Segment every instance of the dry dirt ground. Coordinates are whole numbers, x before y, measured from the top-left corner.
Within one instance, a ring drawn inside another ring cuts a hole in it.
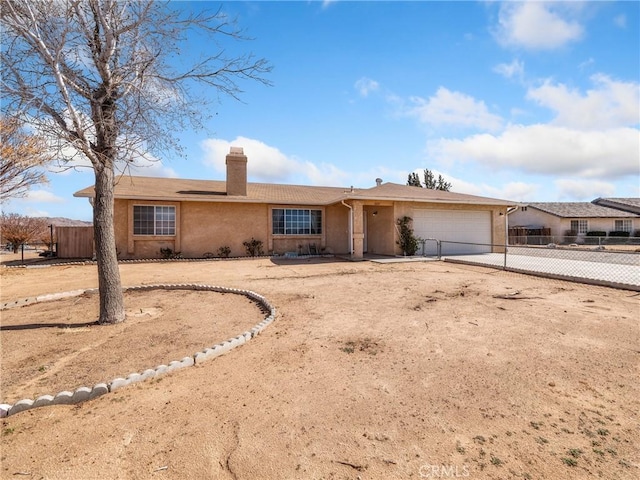
[[[145,383],[132,385],[77,406],[55,406],[26,411],[2,420],[0,479],[385,479],[456,478],[483,479],[634,479],[639,477],[640,347],[640,297],[636,293],[441,262],[381,264],[330,259],[274,261],[258,260],[121,264],[123,284],[200,283],[253,290],[267,297],[279,311],[276,321],[251,342],[202,365],[189,367]],[[178,359],[245,331],[265,315],[244,297],[212,293],[154,291],[127,295],[128,321],[110,328],[91,325],[98,310],[94,295],[2,311],[1,401],[5,403],[97,383]],[[95,265],[18,269],[1,268],[1,301],[97,286]]]

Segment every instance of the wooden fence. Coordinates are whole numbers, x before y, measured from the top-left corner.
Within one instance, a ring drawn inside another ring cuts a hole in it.
[[[511,227],[508,232],[509,242],[510,245],[545,245],[553,241],[550,228],[540,228],[532,229],[525,227]]]
[[[62,258],[94,258],[94,232],[92,226],[59,226],[56,227],[57,245],[57,257]]]

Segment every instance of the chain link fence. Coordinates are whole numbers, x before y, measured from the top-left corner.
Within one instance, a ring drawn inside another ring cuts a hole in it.
[[[630,232],[609,232],[608,236],[603,232],[589,232],[595,235],[564,235],[560,236],[544,235],[535,235],[517,234],[510,230],[509,237],[509,245],[549,246],[550,245],[575,247],[590,246],[611,247],[611,249],[640,249],[640,237],[636,236],[630,236]]]
[[[449,261],[489,266],[506,270],[534,274],[542,276],[640,291],[640,244],[625,243],[614,246],[608,245],[559,246],[552,243],[542,246],[520,245],[499,245],[441,241],[437,241],[437,254],[439,258]],[[624,240],[640,240],[638,237]]]

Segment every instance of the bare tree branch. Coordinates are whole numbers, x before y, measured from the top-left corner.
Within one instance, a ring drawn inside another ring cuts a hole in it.
[[[46,178],[41,168],[51,159],[46,153],[45,143],[42,139],[24,132],[17,120],[0,117],[0,203],[10,198],[23,197],[32,186],[46,182]]]
[[[220,10],[213,12],[186,13],[172,5],[149,0],[2,0],[0,11],[3,39],[0,49],[1,75],[5,111],[28,120],[36,131],[55,139],[60,159],[67,160],[69,151],[80,154],[90,161],[95,174],[94,225],[100,294],[100,323],[113,323],[124,319],[123,300],[117,261],[113,223],[115,171],[123,171],[138,158],[158,157],[167,152],[181,152],[175,133],[189,127],[201,128],[211,109],[205,105],[219,101],[219,93],[238,99],[241,93],[240,82],[250,80],[269,85],[264,76],[272,69],[268,63],[249,54],[228,54],[219,41],[246,40],[236,23]],[[182,49],[192,31],[207,38],[206,53],[196,61],[187,61]]]

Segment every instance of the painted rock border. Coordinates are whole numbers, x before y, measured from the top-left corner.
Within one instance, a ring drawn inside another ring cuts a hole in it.
[[[131,384],[140,382],[166,374],[183,368],[197,365],[221,355],[247,342],[259,334],[276,319],[276,309],[266,298],[254,291],[202,284],[155,284],[124,287],[123,291],[142,291],[163,289],[168,290],[191,290],[242,295],[257,303],[266,314],[265,318],[251,329],[231,338],[178,360],[172,361],[167,365],[160,365],[154,368],[150,368],[138,373],[131,373],[124,378],[119,377],[107,382],[99,383],[91,387],[82,386],[73,391],[62,391],[55,395],[42,395],[35,399],[23,399],[12,405],[0,403],[0,419],[9,416],[31,409],[53,405],[65,405],[81,403],[95,398]],[[37,296],[4,303],[0,305],[0,311],[41,302],[52,301],[78,296],[88,293],[97,293],[98,289],[85,289]]]

